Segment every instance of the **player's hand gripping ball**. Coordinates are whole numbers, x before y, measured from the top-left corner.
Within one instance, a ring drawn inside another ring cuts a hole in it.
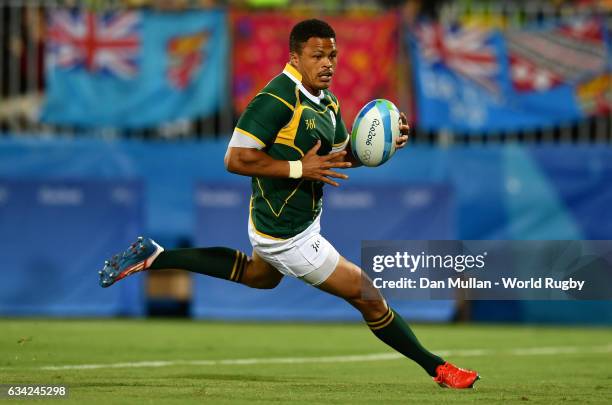
[[[355,119],[352,127],[351,138],[351,145],[353,154],[363,165],[372,167],[381,165],[390,159],[396,151],[396,140],[400,135],[399,123],[400,117],[399,111],[393,103],[384,99],[377,99],[369,102],[360,110]]]

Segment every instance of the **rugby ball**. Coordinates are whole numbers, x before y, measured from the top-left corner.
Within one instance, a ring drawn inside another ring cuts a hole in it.
[[[363,165],[373,167],[381,165],[390,159],[395,152],[395,147],[396,139],[400,136],[399,125],[400,113],[396,106],[390,101],[383,99],[377,99],[369,102],[360,110],[355,119],[352,127],[351,138],[351,146],[353,154]]]

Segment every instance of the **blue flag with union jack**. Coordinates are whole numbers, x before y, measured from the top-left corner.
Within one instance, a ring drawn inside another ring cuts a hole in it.
[[[465,133],[477,133],[538,128],[571,123],[587,116],[610,113],[612,109],[612,96],[610,91],[612,80],[612,55],[605,26],[596,18],[584,18],[565,23],[559,22],[528,29],[504,31],[459,25],[444,26],[436,23],[420,23],[408,36],[408,44],[411,46],[418,121],[420,126],[429,130],[445,129]]]
[[[86,127],[100,126],[126,128],[150,127],[180,119],[208,115],[217,111],[223,99],[227,72],[227,38],[224,13],[220,11],[193,11],[181,13],[160,13],[149,11],[124,11],[101,13],[86,11],[57,10],[50,13],[47,37],[46,73],[47,87],[46,100],[41,113],[41,121],[63,125],[74,125]]]

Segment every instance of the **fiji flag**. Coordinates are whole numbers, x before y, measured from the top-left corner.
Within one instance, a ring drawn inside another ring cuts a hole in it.
[[[221,11],[193,11],[181,13],[166,13],[125,11],[121,12],[97,13],[86,11],[60,11],[50,12],[47,40],[47,89],[46,100],[41,113],[41,120],[50,123],[82,126],[86,127],[101,126],[130,128],[149,127],[177,119],[208,115],[215,112],[223,101],[227,70],[227,38],[225,26],[225,14]]]
[[[612,96],[610,92],[612,55],[608,41],[608,30],[600,20],[584,18],[569,22],[557,21],[526,29],[499,31],[461,25],[454,26],[426,23],[419,24],[409,38],[412,51],[419,125],[428,130],[446,129],[458,132],[476,134],[489,132],[526,130],[571,124],[592,115],[609,114],[612,109]]]

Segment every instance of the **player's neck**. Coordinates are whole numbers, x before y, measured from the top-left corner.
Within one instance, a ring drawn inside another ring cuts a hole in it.
[[[320,94],[321,90],[319,89],[320,90],[315,90],[302,81],[302,85],[309,93],[315,97],[319,97],[321,93]]]
[[[298,65],[290,61],[289,64],[299,75],[300,76],[294,76],[295,79],[301,83],[303,88],[314,97],[320,97],[322,89],[317,90],[304,81],[305,76],[301,70],[300,72],[300,69]]]

